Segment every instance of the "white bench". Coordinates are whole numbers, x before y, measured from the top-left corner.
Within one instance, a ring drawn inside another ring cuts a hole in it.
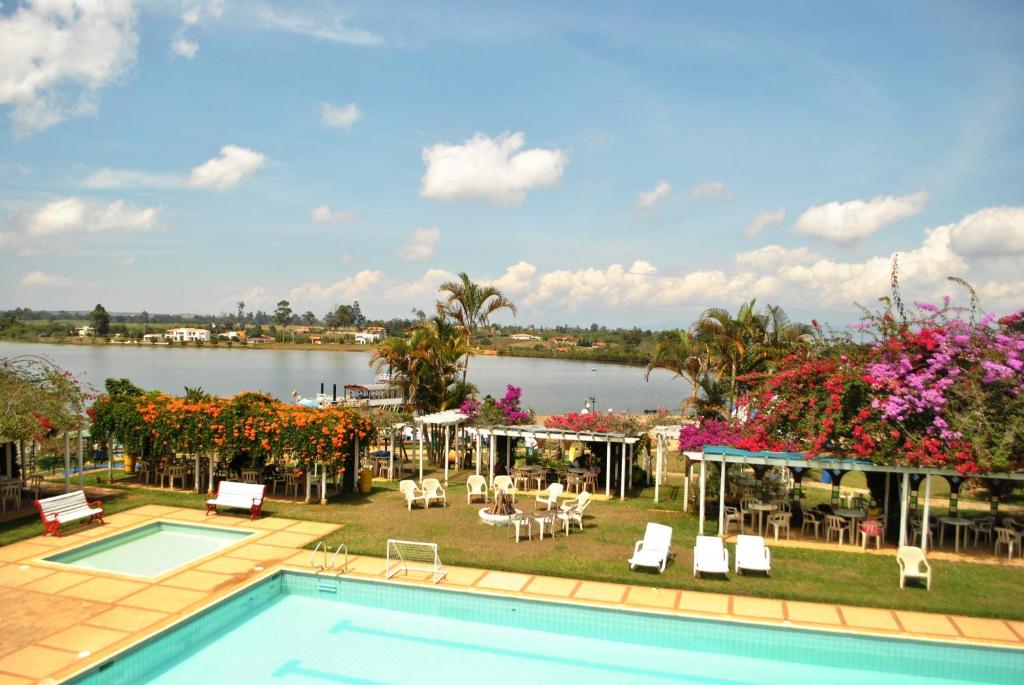
[[[34,500],[34,502],[44,526],[44,535],[53,534],[60,538],[61,525],[83,519],[91,521],[97,520],[104,525],[102,501],[87,502],[84,491],[79,490],[48,498]]]
[[[262,484],[255,484],[227,481],[221,481],[218,486],[216,497],[206,501],[208,516],[211,512],[217,514],[217,507],[249,509],[251,519],[255,519],[261,515],[262,505],[266,486]]]

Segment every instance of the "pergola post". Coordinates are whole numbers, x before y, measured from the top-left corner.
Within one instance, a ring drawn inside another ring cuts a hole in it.
[[[689,491],[693,465],[688,457],[684,454],[683,458],[684,460],[684,492],[683,511],[688,512]]]
[[[321,463],[320,484],[321,498],[320,505],[327,505],[327,497],[326,493],[327,483],[326,463]]]
[[[718,533],[720,537],[724,537],[725,505],[726,490],[727,470],[726,456],[722,455],[720,474],[719,516],[718,529]]]
[[[901,497],[901,509],[898,545],[901,547],[906,545],[907,518],[909,506],[909,497],[910,479],[909,472],[904,472],[902,480]]]
[[[606,444],[606,498],[610,500],[611,476],[611,441],[607,439]]]
[[[626,473],[627,465],[626,445],[624,440],[621,445],[620,455],[621,463],[620,494],[620,500],[624,500],[625,495],[627,472]]]
[[[84,441],[81,424],[79,425],[77,430],[78,446],[77,454],[78,460],[78,471],[79,489],[84,491]],[[11,475],[9,471],[7,475]]]
[[[312,491],[312,487],[311,476],[310,469],[307,467],[305,475],[305,496],[304,503],[308,505],[311,501]],[[315,472],[315,463],[312,464],[314,470]]]
[[[512,438],[510,435],[506,435],[506,451],[505,449],[506,472],[510,471],[512,466],[511,461],[511,452]]]
[[[705,511],[705,499],[706,477],[706,464],[705,459],[706,455],[702,455],[700,472],[699,495],[699,534],[704,535]]]
[[[64,465],[64,479],[65,493],[70,492],[70,436],[68,432],[64,432],[65,442]]]
[[[663,449],[663,438],[659,433],[656,437],[656,445],[655,456],[656,462],[655,469],[654,500],[655,504],[659,502],[659,497],[662,465],[661,465]]]
[[[930,528],[929,523],[930,497],[930,484],[931,474],[925,476],[925,499],[922,517],[921,534],[921,548],[923,552],[927,552],[928,544],[928,540]]]
[[[195,453],[194,476],[194,485],[193,489],[195,493],[198,493],[201,479],[201,473],[200,456],[198,452]]]
[[[494,467],[496,448],[496,437],[492,431],[490,435],[488,455],[489,453],[489,485],[493,486],[494,476]]]
[[[418,428],[418,440],[419,448],[418,446],[419,458],[419,478],[421,485],[423,478],[423,438],[424,426],[421,424]]]
[[[478,431],[475,435],[475,474],[480,476],[481,466],[482,437]]]
[[[883,522],[882,526],[883,534],[883,538],[887,529],[889,516],[889,504],[891,484],[891,472],[886,472],[885,477],[884,500],[882,516],[883,516]]]
[[[359,457],[360,453],[360,441],[357,433],[354,440],[354,457],[353,480],[353,492],[359,492],[359,481],[360,461]],[[342,489],[343,477],[339,479],[339,490]]]
[[[395,441],[395,429],[393,426],[389,432],[389,479],[393,480],[394,474]]]
[[[445,436],[444,451],[444,482],[446,488],[448,484],[449,456],[450,444],[450,433],[449,428],[446,424],[444,427]]]
[[[218,455],[216,452],[209,455],[209,467],[207,489],[207,494],[213,496],[214,478],[214,472],[215,460]],[[308,487],[307,489],[307,504],[308,502]]]

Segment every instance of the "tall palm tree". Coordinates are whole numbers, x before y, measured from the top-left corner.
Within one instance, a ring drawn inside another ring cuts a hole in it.
[[[473,338],[479,327],[488,325],[490,316],[499,310],[506,309],[511,311],[515,317],[518,308],[495,286],[483,286],[472,281],[466,272],[460,272],[457,281],[449,281],[440,285],[439,292],[448,296],[437,303],[437,312],[457,324],[465,339],[467,348],[471,347]],[[463,367],[463,383],[468,372],[468,363],[471,352],[467,351]]]
[[[400,385],[403,391],[403,396],[411,400],[411,386],[412,362],[410,345],[408,338],[387,337],[378,344],[370,360],[370,364],[378,374],[386,368],[389,378]]]
[[[691,384],[691,396],[680,403],[680,412],[685,412],[686,407],[696,402],[701,385],[701,379],[709,372],[709,360],[705,348],[686,330],[678,330],[665,333],[657,341],[650,360],[645,369],[645,379],[649,380],[651,373],[657,369],[666,370],[686,379]]]

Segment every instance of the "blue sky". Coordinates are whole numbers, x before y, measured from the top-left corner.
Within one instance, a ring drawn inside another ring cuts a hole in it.
[[[899,252],[908,298],[934,299],[952,291],[945,277],[962,276],[977,286],[985,306],[1000,312],[1024,305],[1024,95],[1024,5],[1012,2],[830,3],[390,3],[154,2],[52,0],[4,4],[0,19],[0,245],[0,307],[89,308],[99,301],[112,311],[232,311],[237,300],[268,310],[281,298],[321,315],[334,305],[359,299],[368,315],[387,317],[430,306],[438,284],[460,271],[498,284],[520,305],[522,322],[684,326],[708,305],[732,307],[749,298],[782,305],[797,317],[844,322],[857,318],[854,304],[886,293],[891,256]]]

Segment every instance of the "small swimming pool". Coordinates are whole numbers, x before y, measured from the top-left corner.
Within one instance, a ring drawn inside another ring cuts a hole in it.
[[[44,561],[58,563],[81,568],[146,577],[154,577],[248,538],[253,532],[201,525],[192,525],[158,521],[99,540],[79,547],[46,557]]]
[[[488,682],[622,684],[670,683],[731,684],[899,683],[905,685],[949,683],[1024,683],[1024,650],[989,648],[674,617],[351,579],[319,581],[310,574],[280,572],[134,648],[99,665],[71,682],[81,683],[327,683],[376,684]]]

